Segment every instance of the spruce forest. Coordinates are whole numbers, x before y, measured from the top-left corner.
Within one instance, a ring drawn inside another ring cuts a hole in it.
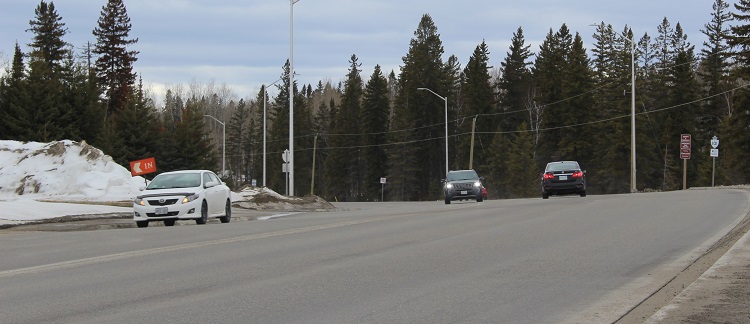
[[[282,65],[273,96],[264,88],[244,99],[233,98],[231,89],[209,85],[174,86],[159,101],[143,89],[143,80],[132,71],[139,53],[128,48],[139,40],[130,33],[132,26],[123,0],[108,0],[92,32],[97,42],[76,48],[65,41],[67,29],[53,2],[41,1],[30,16],[28,53],[17,42],[11,60],[0,74],[0,139],[45,142],[68,139],[88,142],[128,169],[128,162],[154,156],[160,172],[182,169],[222,170],[222,124],[204,115],[214,116],[226,126],[226,155],[224,179],[235,191],[255,180],[260,187],[263,181],[263,108],[267,107],[267,187],[283,194],[286,184],[279,157],[289,144],[289,97],[294,99],[295,197],[313,193],[330,201],[377,201],[381,199],[396,201],[442,200],[441,180],[445,177],[445,108],[447,104],[449,169],[475,169],[483,177],[490,199],[540,197],[540,176],[547,161],[577,160],[587,172],[588,194],[629,193],[631,166],[631,67],[635,69],[635,100],[637,191],[682,189],[683,161],[680,156],[680,134],[692,134],[692,152],[687,164],[687,187],[711,186],[715,161],[715,185],[747,184],[750,177],[750,0],[738,0],[735,4],[714,0],[711,18],[701,29],[705,40],[697,49],[679,23],[673,25],[667,18],[655,23],[658,33],[635,35],[627,25],[620,30],[603,21],[591,29],[595,44],[584,44],[582,36],[565,25],[552,27],[538,49],[526,43],[522,26],[507,36],[513,45],[503,50],[503,57],[490,58],[489,46],[481,41],[466,62],[444,51],[436,23],[426,13],[418,22],[399,71],[362,71],[357,54],[351,55],[348,72],[337,85],[322,81],[316,84],[298,85],[289,93],[289,64]],[[709,153],[713,136],[720,138],[720,156],[714,160]]]

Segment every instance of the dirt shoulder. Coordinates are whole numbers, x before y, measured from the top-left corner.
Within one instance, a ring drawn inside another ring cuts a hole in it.
[[[685,269],[658,291],[641,303],[615,323],[750,323],[750,212],[729,233],[717,242],[702,256]],[[750,196],[750,186],[742,186],[733,188],[746,190]]]

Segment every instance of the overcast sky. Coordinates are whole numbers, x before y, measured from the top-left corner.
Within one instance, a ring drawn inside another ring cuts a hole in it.
[[[393,69],[397,74],[410,42],[423,14],[429,14],[437,26],[445,51],[444,59],[456,54],[463,68],[477,45],[485,39],[490,49],[490,64],[497,67],[505,57],[512,34],[519,26],[523,28],[526,40],[534,53],[550,29],[557,31],[564,22],[573,33],[580,32],[587,48],[591,46],[594,28],[588,25],[604,21],[619,32],[628,24],[639,38],[645,33],[656,35],[656,28],[666,16],[674,28],[679,21],[689,39],[698,49],[706,39],[700,31],[711,18],[713,0],[640,0],[620,1],[598,0],[527,0],[523,1],[479,0],[446,1],[437,0],[301,0],[294,5],[294,64],[298,83],[316,85],[319,80],[342,81],[346,75],[351,55],[356,53],[362,66],[362,77],[367,80],[378,63],[387,74]],[[158,93],[166,85],[187,84],[191,82],[225,84],[243,98],[255,97],[262,84],[277,81],[290,51],[290,1],[283,0],[124,0],[132,25],[131,37],[140,39],[133,49],[140,51],[134,70],[143,77],[145,84]],[[26,31],[40,1],[28,0],[4,0],[0,17],[0,64],[6,65],[12,54],[16,40],[26,52],[32,35]],[[68,31],[64,40],[78,48],[95,39],[92,33],[106,0],[52,0]]]

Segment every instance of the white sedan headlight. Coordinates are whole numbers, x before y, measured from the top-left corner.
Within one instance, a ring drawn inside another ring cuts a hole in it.
[[[145,206],[145,202],[142,198],[138,197],[134,199],[134,204],[142,206]]]
[[[199,198],[199,194],[195,193],[195,194],[190,195],[183,198],[182,201],[183,204],[188,203],[195,200]]]

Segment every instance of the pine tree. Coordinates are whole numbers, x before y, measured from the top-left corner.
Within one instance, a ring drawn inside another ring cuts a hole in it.
[[[463,105],[460,120],[464,121],[460,128],[461,140],[457,148],[459,159],[458,163],[461,169],[468,169],[471,161],[471,168],[475,169],[480,175],[488,171],[486,151],[482,149],[482,143],[490,143],[492,139],[491,133],[496,129],[496,119],[491,116],[495,111],[495,92],[489,71],[493,67],[489,66],[489,50],[486,43],[482,42],[475,49],[464,70],[464,80],[461,93]],[[472,124],[475,124],[473,158],[470,156],[472,152],[471,142]],[[476,121],[471,119],[476,116]]]
[[[387,157],[384,145],[386,145],[389,120],[390,106],[388,95],[387,80],[383,74],[379,65],[376,65],[364,91],[364,96],[360,119],[363,136],[362,147],[363,145],[362,159],[364,167],[363,176],[364,199],[368,201],[375,201],[380,200],[380,194],[381,187],[379,179],[386,176],[387,168]]]
[[[723,0],[715,0],[713,7],[712,18],[711,22],[707,23],[701,31],[707,38],[701,51],[701,68],[699,71],[699,77],[703,80],[705,101],[704,101],[700,128],[702,133],[707,136],[715,134],[721,121],[727,112],[726,101],[718,95],[728,89],[723,78],[728,72],[729,64],[725,53],[728,49],[726,38],[729,34],[729,23],[732,19],[732,15],[728,12],[729,4]]]
[[[27,138],[28,132],[32,127],[28,107],[34,103],[26,91],[26,73],[23,60],[24,55],[21,51],[20,46],[16,42],[12,63],[10,68],[4,76],[0,77],[0,138],[15,140],[23,140]]]
[[[497,122],[501,131],[512,131],[526,119],[528,115],[524,113],[528,107],[527,106],[530,102],[529,98],[532,92],[532,75],[529,67],[533,63],[529,61],[532,55],[530,48],[531,45],[526,45],[523,33],[523,29],[520,26],[513,35],[509,49],[503,62],[501,62],[502,70],[502,74],[498,82],[497,87],[499,90],[500,106],[502,114]]]
[[[719,160],[722,171],[722,179],[725,184],[731,184],[746,183],[750,180],[750,176],[747,171],[750,167],[750,134],[747,130],[750,126],[750,95],[746,89],[742,89],[735,94],[730,107],[729,115],[725,117],[720,128],[719,137],[721,141],[721,155]],[[734,64],[732,68],[732,79],[750,80],[750,0],[738,0],[734,5],[732,17],[736,24],[731,27],[731,31],[726,40],[731,47],[731,53]]]
[[[62,38],[67,32],[53,4],[41,1],[35,10],[35,19],[29,21],[30,27],[27,31],[34,32],[33,42],[29,45],[32,49],[29,55],[29,73],[23,85],[23,92],[34,101],[24,102],[25,107],[17,107],[28,112],[22,116],[28,117],[27,122],[20,122],[27,125],[21,138],[28,140],[46,142],[68,138],[70,133],[70,109],[67,105],[64,95],[65,91],[64,77],[66,72],[63,67],[66,58],[70,58],[70,53],[67,48],[68,45]]]
[[[526,123],[522,122],[519,126],[507,150],[507,159],[505,171],[505,176],[501,178],[502,186],[507,189],[506,195],[511,198],[531,197],[536,195],[540,192],[539,183],[539,168],[535,167],[534,141]]]
[[[124,166],[129,165],[129,162],[146,158],[153,157],[158,148],[154,139],[157,138],[158,122],[155,113],[155,106],[149,99],[145,97],[141,79],[136,90],[134,98],[128,102],[128,107],[122,111],[115,120],[115,131],[122,140],[122,154],[116,162]]]
[[[358,201],[362,199],[363,191],[363,176],[362,172],[364,164],[362,159],[361,144],[360,116],[363,96],[364,92],[362,79],[360,75],[360,64],[356,55],[352,55],[350,61],[350,67],[345,83],[344,93],[336,117],[336,125],[329,137],[331,147],[326,163],[326,192],[333,195],[340,201]]]
[[[203,110],[207,101],[193,97],[188,100],[182,112],[180,120],[169,125],[165,125],[165,130],[161,148],[156,154],[157,167],[162,172],[184,169],[203,169],[214,170],[219,165],[215,154],[206,154],[206,152],[214,152],[215,148],[208,135]]]
[[[591,138],[593,150],[598,156],[588,161],[583,161],[591,171],[587,176],[593,185],[587,190],[591,192],[614,193],[629,192],[630,174],[630,118],[622,118],[631,115],[631,109],[630,96],[625,96],[626,92],[630,92],[631,68],[631,45],[626,39],[632,39],[632,34],[626,25],[622,34],[618,35],[611,26],[601,22],[594,37],[596,41],[593,48],[594,86],[593,120],[605,120],[605,122],[592,125],[591,132],[598,135]]]
[[[61,64],[67,53],[67,48],[68,44],[62,39],[67,33],[65,26],[55,8],[54,3],[41,1],[35,10],[35,20],[29,21],[30,28],[26,30],[34,33],[33,42],[28,46],[32,49],[31,54],[38,60],[45,62],[49,71],[53,73],[58,72],[61,67]]]
[[[287,173],[282,172],[283,161],[279,159],[285,150],[289,148],[288,142],[289,134],[289,62],[287,61],[283,68],[283,72],[281,76],[282,82],[276,85],[278,92],[272,105],[269,105],[268,114],[269,129],[267,135],[267,187],[280,193],[286,192],[287,185],[286,178]]]
[[[575,160],[581,163],[587,163],[595,159],[594,148],[591,143],[597,132],[591,126],[576,126],[589,122],[596,121],[593,104],[593,97],[590,91],[593,87],[594,82],[593,73],[590,67],[590,62],[580,35],[576,32],[570,52],[567,56],[566,61],[567,71],[564,77],[567,81],[563,96],[568,99],[566,103],[568,108],[564,110],[554,110],[554,118],[561,121],[566,128],[560,133],[558,140],[558,152],[565,160]]]
[[[485,174],[485,180],[483,183],[488,191],[488,195],[495,198],[509,198],[511,191],[515,189],[515,183],[512,187],[504,178],[509,174],[508,167],[509,157],[508,152],[510,147],[509,136],[510,132],[501,132],[498,126],[498,130],[495,134],[489,146],[488,154],[489,160],[488,166],[490,171]],[[528,168],[533,170],[533,167]]]
[[[418,92],[417,88],[427,88],[445,97],[449,90],[445,89],[446,70],[441,57],[444,51],[437,29],[431,17],[425,14],[422,18],[411,42],[409,51],[403,59],[403,64],[399,78],[398,93],[394,107],[393,128],[401,131],[392,133],[391,142],[399,144],[389,146],[389,177],[392,197],[397,200],[409,200],[437,199],[441,193],[440,180],[445,177],[444,146],[444,101],[425,90]]]
[[[728,10],[729,4],[723,0],[715,0],[713,5],[712,18],[701,31],[707,38],[701,51],[701,67],[698,71],[698,75],[703,82],[703,95],[705,99],[702,104],[699,122],[699,132],[704,140],[709,139],[718,134],[722,122],[729,111],[727,102],[721,94],[729,89],[729,85],[725,77],[729,72],[729,62],[726,54],[728,50],[727,37],[730,33],[729,24],[732,20],[731,14]],[[713,171],[713,159],[707,157],[700,166],[698,185],[710,185]]]
[[[241,185],[243,178],[248,179],[250,175],[251,156],[251,152],[245,151],[248,147],[246,141],[250,139],[248,135],[252,131],[251,124],[250,111],[243,99],[241,99],[234,110],[230,119],[226,126],[226,151],[227,167],[231,172],[233,183]]]
[[[540,142],[540,159],[550,161],[564,158],[559,150],[558,142],[562,135],[561,127],[566,125],[561,116],[571,116],[570,105],[565,100],[565,86],[568,82],[568,60],[573,44],[572,34],[564,23],[556,34],[550,30],[540,48],[533,70],[537,91],[537,100],[541,105],[545,105],[545,115],[542,119],[541,127],[544,131]]]
[[[133,71],[133,65],[137,58],[138,51],[128,50],[128,46],[137,43],[138,39],[130,39],[129,34],[132,27],[126,8],[122,0],[108,0],[107,4],[102,7],[101,15],[98,21],[98,26],[93,30],[93,34],[98,39],[93,52],[99,56],[96,61],[96,74],[105,89],[107,101],[107,117],[115,115],[127,107],[129,99],[133,92],[132,90],[136,77]]]

